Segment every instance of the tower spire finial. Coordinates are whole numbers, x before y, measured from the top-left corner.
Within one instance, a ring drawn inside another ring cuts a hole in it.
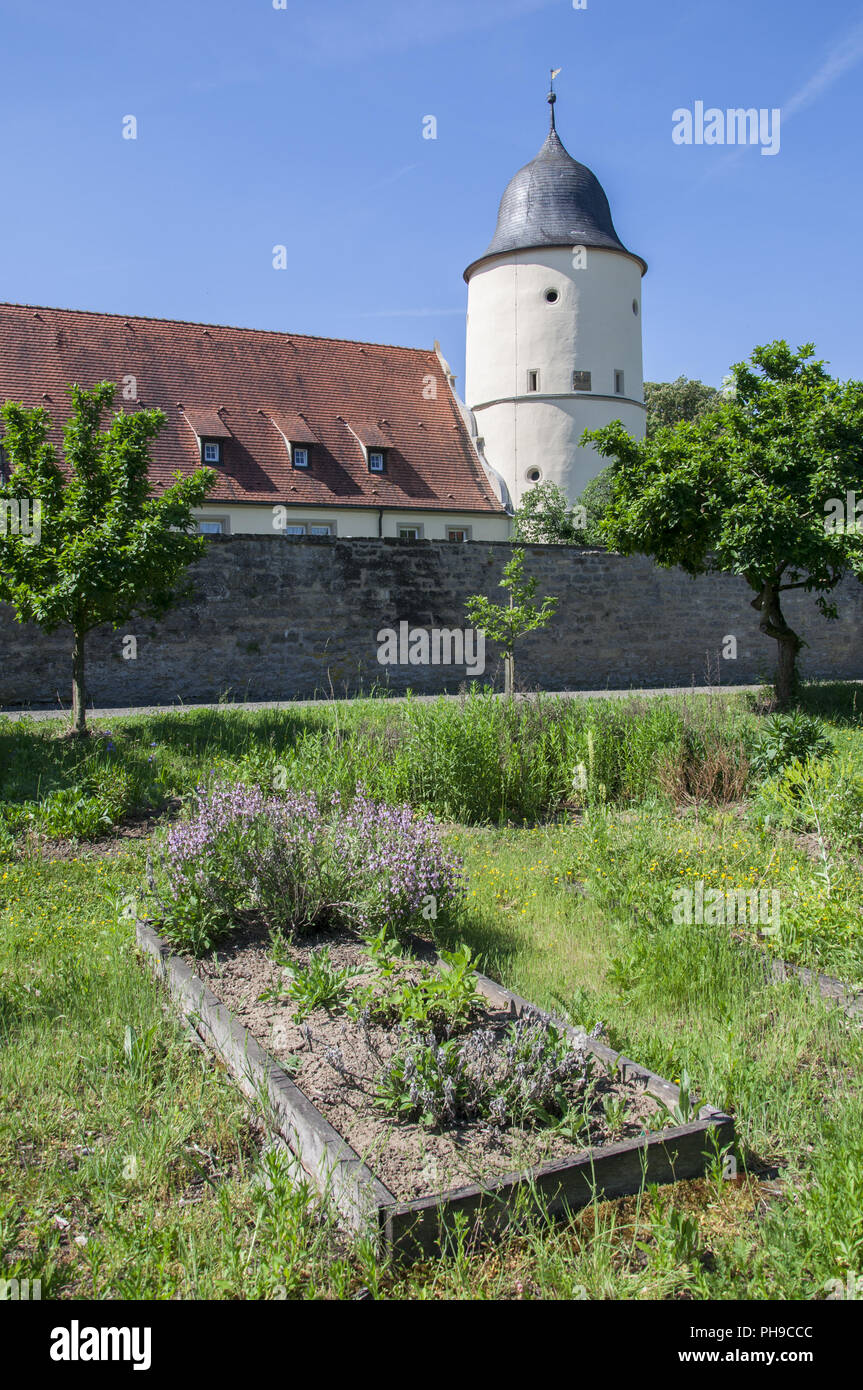
[[[550,69],[550,89],[547,98],[547,100],[550,105],[550,131],[556,131],[555,120],[554,104],[556,101],[556,95],[554,91],[554,80],[561,70],[560,68]]]

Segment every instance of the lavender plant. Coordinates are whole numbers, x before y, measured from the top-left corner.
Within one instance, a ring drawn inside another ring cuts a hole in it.
[[[437,823],[432,815],[418,816],[408,804],[393,806],[369,798],[361,787],[347,806],[339,793],[332,794],[331,805],[335,814],[335,848],[354,879],[364,885],[358,921],[363,930],[372,933],[385,929],[400,937],[424,920],[434,920],[463,895],[463,880],[458,861],[443,848]]]
[[[346,925],[403,936],[419,925],[429,897],[438,908],[454,905],[464,892],[459,862],[444,850],[434,818],[417,818],[409,806],[389,807],[360,794],[347,805],[335,794],[323,806],[312,792],[290,791],[271,797],[257,787],[214,781],[196,788],[186,815],[165,833],[148,863],[148,883],[166,934],[187,947],[210,946],[239,923],[255,922],[290,935]]]
[[[403,1041],[377,1078],[377,1105],[397,1118],[417,1121],[430,1128],[447,1128],[476,1113],[478,1100],[472,1080],[467,1074],[464,1060],[457,1040],[439,1043],[433,1033],[423,1034],[412,1027],[404,1030]]]
[[[434,1035],[410,1026],[402,1028],[398,1047],[377,1077],[377,1104],[398,1118],[416,1120],[430,1127],[445,1128],[479,1118],[495,1126],[555,1124],[562,1116],[571,1115],[576,1099],[585,1099],[592,1074],[592,1057],[586,1047],[574,1043],[538,1011],[527,1011],[501,1035],[490,1029],[476,1029],[464,1038],[440,1042]]]
[[[592,1056],[582,1044],[575,1044],[538,1010],[527,1010],[507,1029],[502,1042],[489,1030],[475,1030],[464,1043],[466,1066],[484,1094],[495,1102],[493,1114],[489,1100],[489,1117],[496,1123],[551,1123],[569,1110],[575,1097],[584,1093],[592,1073]]]

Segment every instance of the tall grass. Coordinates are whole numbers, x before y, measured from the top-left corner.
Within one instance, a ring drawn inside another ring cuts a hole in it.
[[[411,701],[389,709],[387,721],[305,731],[281,752],[270,748],[263,761],[256,752],[248,757],[250,770],[284,778],[289,783],[349,793],[359,784],[384,799],[406,800],[444,817],[468,823],[501,823],[546,819],[567,806],[634,801],[691,785],[691,766],[709,761],[735,768],[736,777],[728,779],[726,800],[741,794],[754,726],[752,716],[739,704],[717,697],[678,697],[583,701],[545,695],[529,701],[502,701],[487,693],[472,693],[457,700]]]
[[[189,792],[213,770],[278,789],[292,786],[351,795],[358,786],[391,803],[406,800],[437,815],[467,823],[531,822],[552,817],[564,807],[626,803],[657,795],[676,800],[733,800],[742,796],[757,720],[742,695],[694,695],[581,700],[547,695],[511,702],[474,689],[457,699],[391,701],[379,699],[265,711],[225,708],[116,719],[85,745],[57,739],[51,724],[0,720],[0,803],[7,802],[6,820],[18,828],[27,817],[48,835],[67,833],[90,839],[134,812],[160,808]]]

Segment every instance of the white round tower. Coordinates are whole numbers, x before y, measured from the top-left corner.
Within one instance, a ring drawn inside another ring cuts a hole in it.
[[[558,483],[572,503],[605,463],[592,447],[578,444],[583,431],[620,419],[629,433],[640,439],[644,434],[641,314],[641,279],[647,268],[643,259],[627,250],[616,234],[606,196],[594,173],[569,155],[556,133],[552,90],[550,132],[539,154],[513,176],[501,200],[496,231],[487,251],[464,271],[468,292],[465,399],[474,414],[485,457],[505,481],[515,508],[526,490],[542,480]]]

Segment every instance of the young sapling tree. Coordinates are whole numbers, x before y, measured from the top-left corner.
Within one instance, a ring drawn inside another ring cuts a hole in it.
[[[165,423],[160,409],[118,410],[104,429],[101,420],[114,403],[115,385],[105,381],[90,389],[71,385],[72,413],[64,428],[65,470],[60,467],[50,436],[52,422],[47,410],[6,402],[0,410],[5,427],[3,447],[7,470],[0,482],[0,499],[27,500],[40,517],[39,537],[6,527],[0,530],[0,599],[12,605],[17,621],[35,623],[48,633],[67,623],[72,633],[72,734],[86,736],[85,643],[88,633],[105,622],[117,627],[133,616],[159,618],[181,595],[180,579],[187,566],[202,554],[208,539],[191,533],[194,523],[191,509],[203,503],[215,480],[212,470],[201,468],[184,477],[179,472],[157,497],[151,492],[149,446]]]

